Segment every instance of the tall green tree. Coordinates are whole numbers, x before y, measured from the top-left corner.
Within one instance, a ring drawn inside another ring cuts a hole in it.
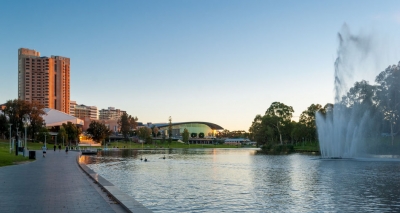
[[[189,139],[189,131],[185,128],[182,134],[182,138],[184,143],[188,143]]]
[[[15,136],[17,129],[17,127],[20,132],[23,128],[23,124],[22,120],[24,115],[28,115],[30,123],[28,134],[32,138],[37,131],[43,126],[44,122],[42,116],[45,115],[44,106],[39,103],[35,101],[31,102],[23,101],[25,100],[13,99],[15,100],[10,100],[5,103],[5,108],[2,110],[4,114],[8,119],[8,123],[12,123],[12,132]]]
[[[153,130],[154,136],[154,137],[158,137],[157,136],[159,132],[159,128],[156,126],[154,126],[152,132]]]
[[[292,118],[292,114],[294,113],[293,107],[285,105],[285,104],[278,102],[273,102],[270,106],[265,113],[265,115],[270,117],[269,121],[270,120],[274,120],[275,121],[270,123],[270,124],[275,127],[279,134],[280,143],[281,145],[283,144],[282,135],[282,127],[289,124],[290,123]]]
[[[41,127],[38,132],[38,135],[37,140],[43,143],[46,143],[44,142],[48,143],[51,139],[51,135],[49,134],[49,130],[45,127]]]
[[[306,137],[309,138],[310,141],[313,140],[315,141],[317,139],[316,124],[315,118],[316,114],[316,112],[320,111],[322,108],[323,107],[319,104],[311,104],[306,110],[302,112],[299,119],[299,123],[303,124],[305,128],[302,128],[302,131],[306,133]]]
[[[75,143],[78,141],[78,137],[80,133],[80,131],[78,127],[74,124],[71,122],[67,122],[66,124],[64,123],[63,122],[62,126],[65,130],[68,136],[68,143],[70,146],[72,142],[76,142]]]
[[[61,126],[58,132],[57,138],[57,142],[58,144],[62,144],[64,141],[64,145],[66,140],[67,142],[68,137],[67,133],[63,126]]]
[[[97,142],[101,142],[112,134],[111,130],[104,124],[98,121],[93,120],[89,125],[89,128],[87,129],[87,133],[90,134],[92,139]]]
[[[168,143],[171,144],[172,142],[172,120],[171,116],[169,116],[169,120],[168,131]]]
[[[137,122],[137,116],[136,118],[129,115],[125,112],[121,115],[121,116],[119,120],[118,119],[118,124],[120,131],[126,140],[128,140],[128,137],[130,133],[134,129],[135,129],[137,125],[136,120]]]
[[[139,138],[141,138],[144,142],[145,140],[146,145],[148,143],[151,143],[151,136],[152,130],[150,128],[146,127],[140,127],[139,130]]]
[[[9,137],[9,128],[7,118],[4,114],[0,114],[0,135],[5,135],[8,139]]]
[[[250,139],[257,142],[257,146],[260,146],[266,143],[266,130],[262,124],[262,116],[259,114],[254,117],[252,124],[249,129],[250,137]]]
[[[379,74],[376,78],[376,83],[378,84],[375,99],[377,107],[383,115],[384,120],[389,123],[392,141],[392,146],[394,139],[394,130],[399,131],[398,118],[399,120],[400,114],[400,63],[398,65],[394,65],[390,66]]]

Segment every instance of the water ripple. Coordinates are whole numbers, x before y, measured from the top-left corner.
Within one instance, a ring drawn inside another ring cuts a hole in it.
[[[344,160],[336,161],[318,160],[313,156],[295,154],[286,156],[254,155],[255,150],[241,149],[217,150],[171,150],[171,152],[134,152],[126,154],[120,151],[87,158],[88,166],[128,194],[155,212],[400,212],[400,193],[398,189],[400,185],[398,181],[400,166],[399,161],[376,161]],[[146,156],[149,162],[140,161],[140,155]],[[174,156],[163,160],[162,156]]]

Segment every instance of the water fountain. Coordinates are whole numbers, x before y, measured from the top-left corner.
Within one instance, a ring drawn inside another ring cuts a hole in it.
[[[398,146],[392,141],[395,141],[395,135],[399,128],[396,121],[400,113],[400,65],[389,66],[386,70],[376,75],[381,70],[375,70],[371,84],[365,80],[365,65],[376,57],[376,50],[373,39],[369,36],[355,36],[349,33],[347,26],[344,26],[338,35],[339,39],[339,46],[335,63],[335,103],[327,108],[325,113],[317,112],[316,119],[317,129],[320,145],[321,156],[324,158],[345,158],[368,157],[375,155],[397,154]],[[360,81],[355,83],[354,79],[361,77]]]

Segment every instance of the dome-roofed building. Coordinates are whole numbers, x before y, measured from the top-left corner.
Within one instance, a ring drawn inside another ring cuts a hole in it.
[[[207,122],[197,121],[194,121],[190,122],[179,122],[171,123],[172,127],[172,137],[176,137],[179,138],[184,131],[185,127],[189,132],[190,137],[191,136],[193,132],[198,138],[201,134],[203,134],[205,138],[212,137],[216,135],[217,131],[223,130],[224,128],[219,125],[213,123]],[[149,128],[150,127],[157,126],[160,130],[160,132],[164,132],[164,134],[168,135],[168,133],[169,123],[159,123],[151,124],[153,123],[148,123]]]

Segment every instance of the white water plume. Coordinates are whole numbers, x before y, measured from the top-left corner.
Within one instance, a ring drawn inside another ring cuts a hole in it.
[[[385,102],[386,96],[378,97],[377,86],[374,81],[377,74],[382,71],[377,68],[383,62],[378,59],[385,53],[380,54],[379,45],[373,37],[369,35],[352,35],[345,24],[342,29],[338,34],[339,42],[335,64],[335,80],[334,84],[335,90],[335,102],[332,107],[327,108],[326,113],[317,113],[316,118],[317,129],[320,146],[321,156],[331,158],[344,158],[363,157],[377,153],[376,145],[381,136],[381,131],[387,131],[388,122],[384,121],[382,113],[382,106]],[[385,151],[377,150],[381,153]],[[359,80],[358,84],[354,83]]]

